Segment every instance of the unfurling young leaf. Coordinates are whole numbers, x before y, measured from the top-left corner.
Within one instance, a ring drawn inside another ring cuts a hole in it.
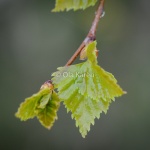
[[[85,137],[87,133],[90,129],[90,124],[94,124],[94,120],[95,118],[99,118],[101,112],[105,112],[106,113],[112,100],[114,100],[116,96],[117,97],[122,95],[125,93],[120,87],[117,83],[117,81],[112,74],[107,72],[100,67],[97,63],[96,48],[96,42],[92,42],[86,46],[84,51],[84,58],[88,57],[87,58],[87,61],[84,62],[76,65],[74,65],[63,67],[58,68],[58,71],[52,74],[54,75],[51,76],[55,76],[52,79],[54,86],[58,89],[58,93],[60,100],[64,102],[64,104],[67,109],[67,111],[71,111],[72,115],[72,116],[76,121],[76,126],[79,127],[79,130],[83,137]]]
[[[57,113],[59,106],[60,102],[58,97],[54,90],[53,91],[53,86],[49,81],[44,83],[39,92],[26,99],[20,106],[17,113],[15,115],[23,121],[25,121],[32,118],[37,117],[41,124],[45,127],[49,129],[50,129],[57,118]]]
[[[97,1],[98,0],[56,0],[55,4],[55,8],[51,11],[56,12],[67,10],[68,11],[72,9],[75,10],[81,9],[85,9],[90,6],[94,6]]]

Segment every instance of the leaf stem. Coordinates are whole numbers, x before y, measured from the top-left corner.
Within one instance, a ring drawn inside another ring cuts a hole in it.
[[[89,32],[84,40],[76,51],[66,64],[65,66],[68,66],[72,64],[78,56],[82,50],[90,41],[94,41],[96,38],[96,33],[98,24],[102,14],[103,14],[104,5],[104,1],[106,0],[100,0],[100,3],[98,8],[95,14],[95,18],[94,19],[91,27],[89,31]]]

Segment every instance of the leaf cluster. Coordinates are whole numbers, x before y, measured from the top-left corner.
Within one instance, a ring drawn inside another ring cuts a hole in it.
[[[16,114],[15,113],[16,117],[17,117],[21,119],[21,121],[25,121],[32,118],[37,117],[37,118],[43,126],[49,129],[53,126],[54,123],[57,118],[57,112],[59,108],[60,102],[58,97],[54,90],[51,89],[49,85],[49,83],[45,83],[42,87],[39,92],[35,94],[28,98],[27,97],[23,103],[21,103],[21,104]]]
[[[76,127],[78,127],[82,137],[85,137],[90,129],[91,124],[94,125],[95,118],[99,119],[102,112],[106,114],[111,102],[115,100],[115,97],[119,97],[125,93],[117,83],[117,81],[114,76],[110,73],[101,68],[98,64],[97,57],[97,50],[96,46],[98,42],[94,41],[87,44],[80,54],[80,59],[85,61],[81,63],[73,65],[63,67],[59,67],[57,71],[52,74],[52,83],[49,81],[44,83],[39,92],[26,99],[20,106],[16,114],[15,114],[21,121],[25,121],[32,118],[36,117],[43,126],[49,129],[53,126],[54,123],[57,118],[57,114],[61,101],[66,106],[67,112],[71,112],[71,117],[76,121]],[[95,5],[98,0],[56,0],[56,4],[53,12],[59,11],[70,10],[86,9],[87,7]]]

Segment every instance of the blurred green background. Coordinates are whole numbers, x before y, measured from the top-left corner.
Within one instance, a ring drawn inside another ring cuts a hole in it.
[[[83,11],[56,13],[51,13],[51,9],[54,8],[54,0],[1,0],[0,3],[0,150],[57,150],[61,149],[66,150],[141,150],[150,150],[150,90],[149,86],[150,80],[150,8],[149,10],[150,1],[146,0],[106,0],[105,7],[105,17],[101,19],[98,30],[97,35],[99,54],[99,64],[106,70],[114,74],[122,88],[128,92],[128,94],[116,99],[116,102],[111,105],[107,115],[102,114],[100,120],[96,120],[90,131],[85,139],[82,138],[78,130],[75,126],[75,122],[71,119],[71,115],[67,113],[63,105],[61,105],[58,115],[59,119],[56,122],[51,131],[49,131],[41,126],[37,119],[30,120],[26,122],[20,122],[14,115],[20,103],[27,97],[38,91],[43,82],[51,78],[51,73],[55,71],[58,66],[63,66],[80,44],[88,32],[94,17],[95,10],[97,6],[89,8]]]

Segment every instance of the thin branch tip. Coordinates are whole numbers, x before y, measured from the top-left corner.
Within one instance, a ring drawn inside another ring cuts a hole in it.
[[[95,17],[92,23],[92,25],[89,31],[89,32],[84,40],[76,51],[66,64],[65,66],[67,66],[71,65],[78,56],[82,50],[89,42],[97,40],[96,39],[96,33],[98,25],[99,22],[102,17],[104,10],[104,1],[106,0],[100,0],[100,3],[97,10],[95,14]]]

